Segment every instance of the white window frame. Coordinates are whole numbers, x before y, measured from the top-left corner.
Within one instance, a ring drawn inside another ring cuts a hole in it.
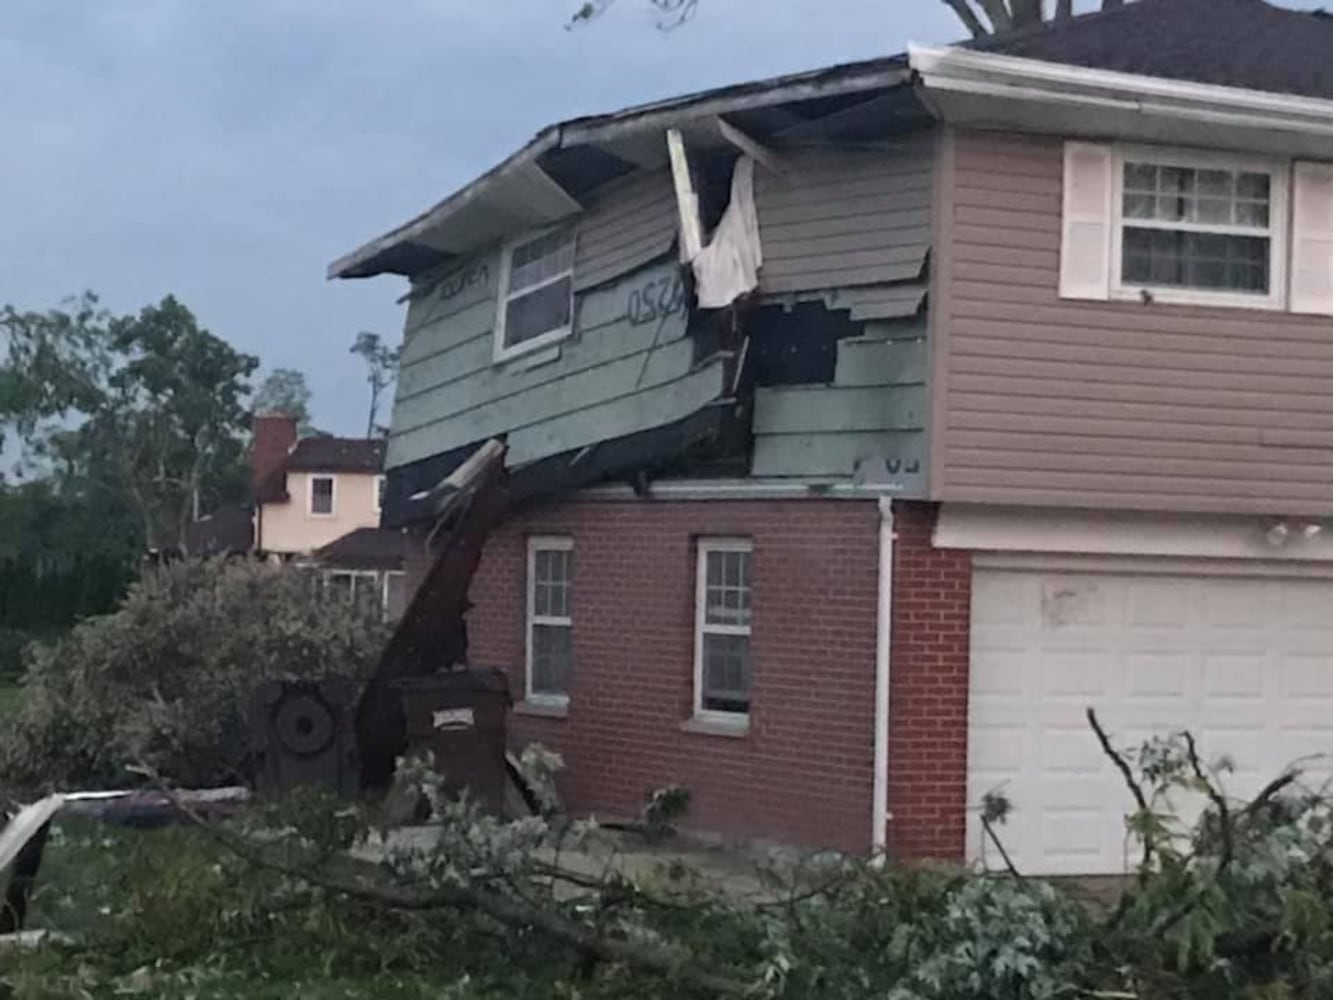
[[[753,553],[753,541],[745,538],[708,537],[698,539],[696,547],[696,606],[693,714],[695,719],[704,722],[730,724],[741,726],[748,725],[750,712],[731,712],[705,708],[703,704],[704,641],[706,633],[744,636],[751,640],[751,658],[753,664],[753,625],[724,625],[707,622],[707,576],[708,556],[712,553]],[[753,590],[753,574],[750,586]]]
[[[325,474],[313,473],[308,476],[307,485],[307,515],[312,518],[327,519],[336,517],[338,500],[337,476],[332,474]],[[318,512],[314,509],[315,489],[315,480],[329,480],[331,484],[330,491],[330,510],[326,512]]]
[[[1288,260],[1292,221],[1290,213],[1291,163],[1289,159],[1151,146],[1115,146],[1112,151],[1112,186],[1110,299],[1141,302],[1144,291],[1159,303],[1284,311],[1288,298]],[[1266,173],[1270,176],[1269,236],[1270,244],[1268,295],[1156,285],[1126,284],[1122,278],[1124,225],[1165,230],[1252,236],[1262,235],[1253,227],[1189,223],[1177,225],[1149,220],[1128,220],[1123,216],[1125,166],[1128,161],[1191,169],[1217,169]]]
[[[379,579],[380,575],[377,571],[336,568],[328,568],[321,571],[325,596],[329,593],[329,586],[334,578],[347,577],[352,580],[349,596],[355,602],[358,588],[363,585],[360,581],[369,579],[371,587],[383,587]]]
[[[535,610],[536,574],[537,554],[542,551],[574,552],[574,539],[569,536],[532,536],[528,539],[526,568],[525,663],[524,698],[527,703],[560,707],[568,706],[569,693],[534,692],[533,687],[534,649],[533,634],[536,626],[563,627],[573,630],[572,613],[564,616],[536,615]],[[573,583],[572,578],[569,582],[572,590]]]
[[[575,297],[573,284],[574,260],[577,254],[577,232],[572,227],[569,231],[572,252],[570,268],[536,285],[526,287],[516,294],[511,294],[512,256],[516,248],[549,235],[563,227],[554,226],[530,232],[519,238],[506,242],[502,248],[496,314],[494,325],[494,362],[500,362],[527,354],[566,339],[572,334],[575,315]],[[564,326],[512,346],[507,346],[505,342],[508,303],[515,297],[532,293],[566,279],[570,278],[570,322]]]
[[[391,570],[382,572],[381,591],[381,600],[385,618],[387,621],[389,614],[389,586],[391,578],[404,578],[406,575],[404,571],[395,571]],[[406,610],[406,604],[411,602],[409,601],[404,604],[404,613]]]

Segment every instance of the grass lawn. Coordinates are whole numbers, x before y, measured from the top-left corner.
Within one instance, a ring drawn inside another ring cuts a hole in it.
[[[53,826],[25,927],[58,931],[74,938],[70,947],[50,946],[23,955],[0,958],[0,997],[70,999],[127,994],[198,1000],[284,1000],[288,998],[392,1000],[483,999],[466,988],[450,993],[438,978],[376,967],[372,955],[347,964],[338,961],[341,944],[353,949],[356,928],[308,927],[282,919],[282,880],[261,881],[198,832],[181,828],[143,831],[125,830],[80,817],[67,817]],[[322,937],[329,934],[335,947],[327,951],[319,947]]]

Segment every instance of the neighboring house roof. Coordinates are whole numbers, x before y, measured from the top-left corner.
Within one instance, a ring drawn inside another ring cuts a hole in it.
[[[186,532],[190,555],[198,556],[214,556],[244,554],[250,551],[254,541],[252,509],[248,506],[237,504],[223,507],[187,526]]]
[[[1257,0],[1137,0],[1120,7],[973,43],[973,47],[991,52],[1081,67],[1333,100],[1333,15],[1320,11],[1286,9]]]
[[[286,471],[376,473],[383,469],[386,443],[381,439],[356,439],[318,436],[301,439],[292,450],[285,464]]]
[[[407,551],[409,537],[402,530],[381,528],[359,528],[316,551],[313,558],[320,564],[338,568],[391,570],[402,569]]]

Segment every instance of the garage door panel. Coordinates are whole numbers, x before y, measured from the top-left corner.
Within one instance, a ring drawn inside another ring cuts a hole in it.
[[[979,568],[974,583],[972,694],[969,710],[969,798],[975,808],[986,791],[1002,790],[1015,809],[1003,831],[1006,846],[1026,872],[1060,874],[1113,873],[1133,864],[1139,851],[1127,837],[1124,816],[1133,806],[1119,774],[1103,756],[1084,716],[1093,705],[1118,747],[1135,749],[1148,739],[1190,729],[1207,762],[1230,756],[1236,772],[1222,779],[1229,796],[1247,798],[1298,758],[1333,752],[1333,582],[1320,580],[1220,578],[1166,574],[1084,573]],[[994,851],[983,852],[980,825],[974,813],[969,815],[969,844],[989,864],[999,863]],[[1306,763],[1316,783],[1333,774],[1333,758]],[[1183,820],[1191,820],[1203,805],[1196,795],[1178,800]]]
[[[1269,676],[1267,672],[1269,657],[1265,651],[1252,649],[1240,651],[1203,651],[1200,659],[1202,696],[1212,702],[1236,701],[1251,703],[1263,700]]]
[[[1195,657],[1190,651],[1174,650],[1153,652],[1141,651],[1126,651],[1121,660],[1125,684],[1123,695],[1128,701],[1182,701],[1189,698]]]
[[[1040,664],[1041,691],[1046,699],[1075,698],[1086,704],[1087,700],[1105,697],[1114,671],[1114,661],[1103,649],[1081,647],[1077,648],[1044,650],[1039,657],[1033,657],[1029,650],[1017,655],[1027,656]]]

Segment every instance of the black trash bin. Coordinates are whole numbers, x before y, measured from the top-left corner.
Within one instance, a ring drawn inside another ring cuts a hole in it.
[[[430,676],[397,680],[392,685],[401,694],[409,750],[429,748],[448,792],[456,795],[466,789],[473,800],[497,817],[504,813],[506,781],[506,720],[511,701],[506,674],[498,669],[470,669],[439,672]]]

